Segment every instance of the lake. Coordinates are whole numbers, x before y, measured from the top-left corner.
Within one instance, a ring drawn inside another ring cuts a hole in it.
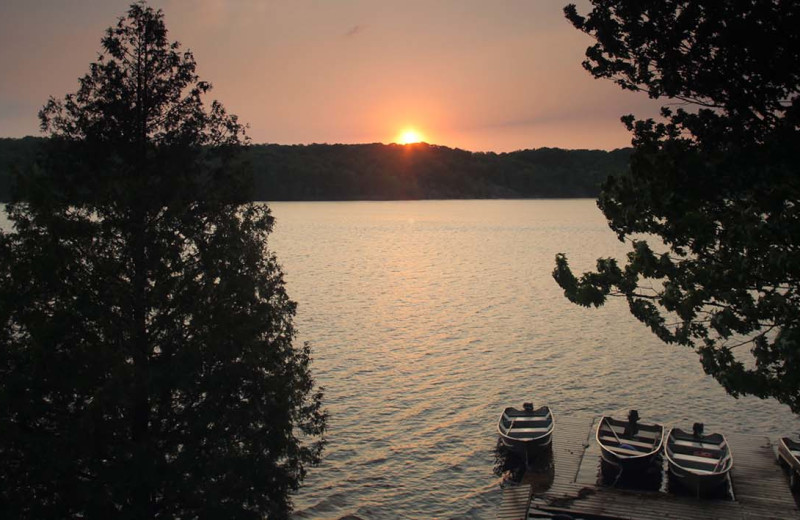
[[[491,200],[483,201],[325,202],[271,203],[277,222],[270,244],[284,269],[290,294],[298,303],[298,340],[313,344],[315,377],[324,388],[330,423],[323,463],[312,471],[295,499],[296,519],[339,519],[350,516],[366,519],[494,518],[501,496],[500,479],[493,473],[497,418],[503,407],[529,401],[550,405],[557,416],[615,413],[623,416],[636,407],[643,419],[690,428],[694,421],[704,421],[707,431],[763,433],[775,436],[799,431],[800,425],[785,406],[752,398],[734,399],[702,371],[697,355],[690,349],[662,344],[646,327],[630,316],[625,301],[616,300],[599,309],[585,309],[569,303],[551,277],[556,253],[565,252],[577,273],[589,270],[600,256],[624,257],[627,249],[608,228],[593,200]]]
[[[625,302],[616,300],[599,309],[585,309],[569,303],[551,277],[556,253],[566,252],[575,271],[589,270],[599,256],[625,257],[626,246],[618,242],[592,200],[491,200],[481,201],[325,202],[271,203],[277,224],[269,243],[283,267],[291,297],[298,302],[298,342],[309,341],[313,345],[315,378],[325,389],[325,402],[330,415],[327,447],[322,464],[312,470],[295,499],[295,519],[494,519],[501,498],[500,479],[494,473],[497,416],[506,405],[520,406],[524,401],[550,405],[556,416],[623,414],[636,407],[645,422],[654,420],[688,428],[697,420],[706,423],[706,431],[760,433],[775,436],[798,432],[800,425],[785,406],[752,398],[734,399],[703,372],[696,355],[690,349],[662,344],[628,312]],[[0,213],[0,228],[9,226]]]

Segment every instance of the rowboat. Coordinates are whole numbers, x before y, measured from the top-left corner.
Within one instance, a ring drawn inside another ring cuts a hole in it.
[[[689,433],[675,427],[668,433],[665,452],[668,462],[670,474],[674,477],[685,487],[693,491],[698,495],[714,490],[727,481],[727,477],[733,465],[732,454],[724,436],[719,433],[703,435],[703,423],[694,423],[693,432]]]
[[[796,488],[800,483],[800,442],[784,437],[779,440],[778,447],[778,459],[790,469],[790,481],[792,488]]]
[[[640,470],[649,466],[659,454],[663,445],[664,433],[664,427],[659,424],[638,424],[639,416],[637,410],[630,410],[627,420],[620,420],[605,416],[601,418],[596,434],[596,439],[601,449],[601,457],[605,462],[622,470]]]
[[[500,417],[497,428],[501,442],[506,446],[514,450],[527,452],[532,449],[542,448],[551,445],[555,422],[549,406],[543,406],[535,410],[532,403],[524,403],[522,410],[510,407],[505,408]]]

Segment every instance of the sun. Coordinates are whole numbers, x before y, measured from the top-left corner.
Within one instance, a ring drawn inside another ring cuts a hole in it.
[[[417,143],[421,142],[424,138],[422,134],[416,130],[411,128],[407,128],[400,132],[397,139],[398,143],[403,145]]]

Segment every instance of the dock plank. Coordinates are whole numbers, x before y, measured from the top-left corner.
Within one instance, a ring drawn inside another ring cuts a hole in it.
[[[530,500],[531,488],[530,484],[522,483],[518,485],[507,485],[503,490],[501,504],[496,516],[497,520],[522,520],[525,518]]]

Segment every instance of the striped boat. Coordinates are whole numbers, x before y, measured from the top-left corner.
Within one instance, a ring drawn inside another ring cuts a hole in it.
[[[532,403],[524,403],[522,410],[511,407],[505,408],[500,417],[497,428],[501,442],[506,446],[514,450],[527,452],[531,449],[542,448],[551,445],[555,422],[551,410],[546,405],[534,410]]]
[[[724,436],[719,433],[704,435],[702,423],[695,423],[692,434],[674,427],[668,434],[666,445],[666,457],[668,461],[670,474],[674,477],[686,488],[699,495],[712,491],[727,482],[727,476],[733,466],[732,454]]]
[[[659,424],[638,424],[639,417],[637,410],[631,410],[627,420],[619,420],[604,415],[601,419],[596,432],[596,439],[601,449],[601,458],[607,463],[622,470],[641,470],[647,468],[659,454],[663,445],[664,433],[664,427]]]

